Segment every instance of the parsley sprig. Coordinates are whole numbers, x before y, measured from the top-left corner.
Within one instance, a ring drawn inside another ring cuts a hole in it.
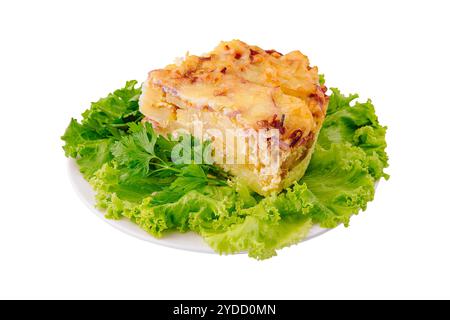
[[[222,186],[226,185],[229,177],[224,171],[213,165],[188,163],[177,164],[171,160],[171,152],[177,141],[173,141],[161,135],[157,134],[149,123],[129,123],[129,134],[124,136],[113,145],[112,152],[115,162],[120,169],[126,169],[128,175],[144,177],[152,177],[161,178],[161,183],[167,184],[167,188],[155,195],[154,201],[168,202],[169,198],[175,200],[182,195],[192,190],[197,190],[206,186]],[[195,149],[195,143],[193,143],[191,148]]]

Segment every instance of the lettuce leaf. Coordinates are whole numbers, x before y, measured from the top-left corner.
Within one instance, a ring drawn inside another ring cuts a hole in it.
[[[82,172],[86,179],[91,178],[95,172],[101,168],[103,164],[107,163],[112,160],[111,148],[116,140],[127,133],[129,122],[139,122],[143,116],[139,113],[138,106],[138,99],[141,92],[141,88],[136,88],[137,81],[128,81],[124,87],[115,91],[104,98],[92,103],[90,108],[85,111],[82,115],[83,119],[80,124],[77,120],[72,119],[64,134],[61,138],[65,143],[63,148],[67,157],[75,158]]]
[[[112,160],[112,156],[110,150],[114,140],[111,138],[99,138],[94,131],[81,124],[74,119],[72,119],[62,138],[65,142],[64,148],[66,156],[75,158],[81,172],[87,180],[98,170],[102,167],[102,165]]]
[[[347,143],[360,148],[364,151],[369,158],[370,164],[369,170],[376,180],[389,177],[383,171],[388,165],[388,157],[385,151],[387,145],[385,137],[387,128],[379,124],[373,104],[369,99],[366,103],[355,102],[353,106],[352,103],[359,96],[356,94],[346,96],[340,93],[338,89],[332,88],[327,115],[320,133],[318,140],[318,144],[324,148],[328,148],[333,144],[338,144]]]
[[[341,144],[332,144],[328,150],[319,145],[317,146],[314,155],[307,172],[301,180],[307,186],[315,206],[310,212],[313,222],[319,224],[323,227],[328,228],[332,228],[342,223],[347,227],[351,216],[358,213],[361,209],[365,210],[368,202],[373,200],[375,179],[369,172],[370,163],[364,152],[359,148],[352,146],[348,143]]]
[[[379,124],[374,107],[370,100],[364,103],[356,102],[357,95],[344,96],[336,89],[332,89],[328,111],[311,161],[305,176],[291,187],[279,194],[263,198],[249,190],[240,180],[233,180],[218,168],[210,165],[178,164],[171,162],[170,157],[174,142],[156,134],[150,124],[141,123],[142,116],[138,111],[137,101],[140,91],[135,88],[136,81],[129,81],[125,87],[92,104],[91,108],[83,113],[83,119],[80,123],[72,119],[63,137],[65,154],[76,159],[81,171],[97,192],[97,206],[105,211],[106,217],[113,219],[128,218],[155,237],[161,237],[170,232],[196,232],[216,251],[222,254],[230,254],[246,251],[252,258],[265,259],[276,255],[277,250],[297,243],[306,237],[312,225],[317,224],[323,227],[332,228],[340,224],[348,226],[351,216],[366,208],[369,201],[373,200],[375,182],[381,178],[389,178],[384,171],[388,164],[385,135],[387,129]]]
[[[144,117],[139,111],[138,101],[141,91],[140,86],[136,87],[137,81],[133,80],[126,82],[124,87],[109,94],[104,98],[92,103],[90,108],[85,111],[82,115],[83,118],[82,125],[96,133],[101,138],[113,136],[118,138],[128,130],[128,124],[133,122],[137,123]]]
[[[312,204],[308,201],[308,197],[304,197],[303,193],[308,192],[306,185],[295,184],[293,187],[277,196],[271,196],[263,199],[257,205],[247,208],[241,210],[240,215],[246,216],[242,223],[237,223],[230,226],[226,232],[218,233],[203,233],[206,242],[219,253],[235,253],[247,251],[250,257],[261,259],[265,259],[276,255],[276,250],[300,242],[308,233],[312,225],[312,221],[309,214]]]

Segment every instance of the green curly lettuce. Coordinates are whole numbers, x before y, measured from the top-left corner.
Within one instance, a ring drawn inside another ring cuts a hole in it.
[[[138,106],[138,100],[141,93],[141,89],[136,87],[137,81],[128,81],[124,88],[115,91],[104,98],[92,103],[90,108],[85,111],[82,115],[83,119],[81,123],[74,119],[72,119],[64,134],[61,138],[65,143],[63,148],[67,157],[75,158],[83,175],[88,179],[104,164],[112,160],[111,148],[116,140],[127,133],[129,123],[140,121],[143,116],[139,113]]]
[[[369,100],[364,103],[356,102],[352,104],[358,97],[357,93],[347,96],[340,93],[338,89],[332,88],[326,119],[323,124],[318,140],[318,144],[325,148],[329,148],[333,144],[350,144],[363,150],[369,158],[366,160],[370,162],[369,169],[374,178],[378,180],[382,177],[387,178],[389,177],[383,170],[388,166],[388,157],[385,151],[387,145],[385,137],[387,128],[379,124],[372,102]]]
[[[276,250],[298,243],[307,236],[314,223],[329,229],[341,224],[348,226],[351,216],[366,208],[369,201],[373,200],[375,182],[381,178],[389,178],[384,171],[388,164],[385,135],[387,129],[380,125],[370,100],[364,103],[355,102],[357,95],[344,96],[336,89],[332,89],[328,111],[310,165],[304,177],[282,193],[264,198],[252,192],[240,181],[233,180],[215,166],[194,164],[175,164],[169,159],[174,142],[155,133],[150,125],[142,123],[137,102],[141,90],[135,88],[136,81],[129,81],[125,87],[92,104],[91,108],[83,113],[82,123],[72,120],[63,137],[66,155],[76,159],[81,171],[97,193],[97,206],[104,211],[107,218],[116,219],[127,218],[155,237],[162,237],[169,232],[196,232],[216,251],[222,254],[248,252],[249,256],[259,259],[265,259],[276,255]]]

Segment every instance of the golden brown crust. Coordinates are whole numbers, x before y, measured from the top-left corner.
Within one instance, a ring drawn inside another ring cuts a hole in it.
[[[302,132],[304,138],[319,130],[324,119],[328,102],[328,98],[319,84],[317,68],[309,66],[309,59],[297,50],[284,55],[274,50],[264,50],[255,46],[250,46],[238,40],[228,42],[222,42],[215,50],[204,56],[187,55],[181,64],[172,64],[163,69],[150,71],[146,92],[155,90],[169,97],[169,103],[182,104],[178,107],[190,107],[231,114],[238,117],[244,127],[259,129],[261,125],[279,129],[283,140],[290,144],[293,132]],[[142,112],[150,117],[154,110],[145,105],[141,105]],[[154,104],[153,99],[146,104]]]

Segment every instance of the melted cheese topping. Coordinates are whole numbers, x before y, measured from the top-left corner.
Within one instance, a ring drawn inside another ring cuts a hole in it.
[[[173,120],[173,108],[190,108],[223,113],[231,117],[238,117],[241,127],[259,129],[265,126],[284,126],[282,138],[288,140],[293,132],[300,130],[305,137],[312,133],[316,133],[320,128],[326,112],[327,98],[319,84],[317,67],[309,67],[309,59],[298,51],[283,55],[275,51],[267,51],[255,46],[250,46],[238,40],[223,42],[214,50],[205,56],[187,55],[182,63],[170,65],[163,69],[151,71],[149,77],[143,88],[144,92],[140,102],[141,111],[147,116],[160,123],[163,128]],[[274,125],[274,118],[279,120],[283,117],[283,123]]]

